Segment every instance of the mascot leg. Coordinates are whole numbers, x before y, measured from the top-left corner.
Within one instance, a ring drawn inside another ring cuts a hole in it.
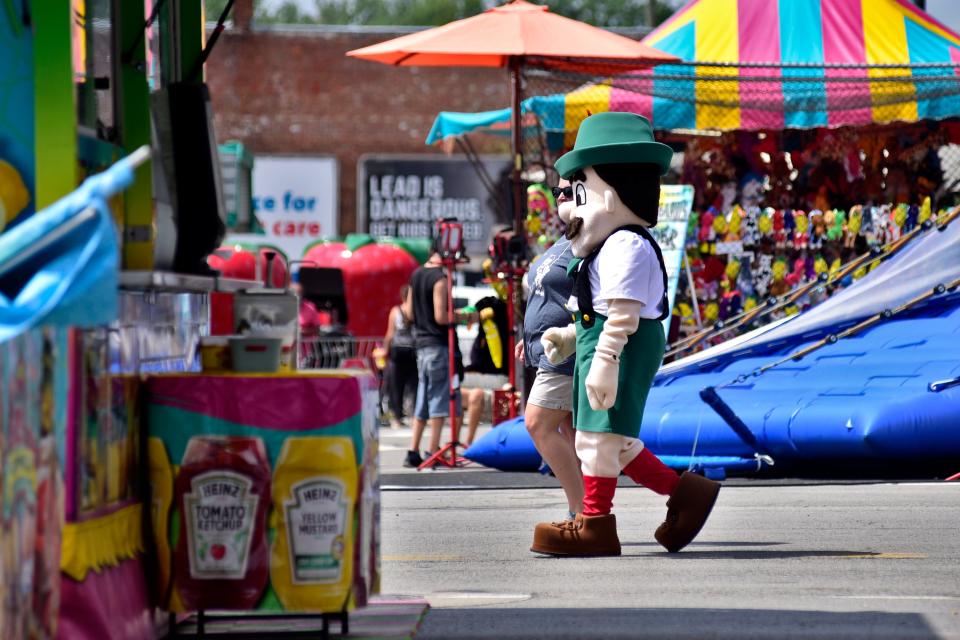
[[[720,484],[697,474],[688,471],[679,476],[647,449],[643,448],[624,467],[623,472],[633,480],[661,495],[668,495],[666,520],[656,529],[655,539],[670,552],[677,552],[691,542],[702,528],[710,514],[720,489]]]
[[[586,557],[591,556],[617,556],[622,552],[617,532],[615,516],[611,512],[617,481],[621,468],[621,456],[625,449],[637,446],[639,441],[612,433],[594,433],[578,431],[576,435],[576,449],[582,465],[585,493],[583,514],[571,521],[537,524],[531,551],[553,555]]]

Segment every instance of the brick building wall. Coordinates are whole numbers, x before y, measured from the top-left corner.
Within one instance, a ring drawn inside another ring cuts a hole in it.
[[[438,111],[477,111],[506,107],[509,103],[508,71],[504,69],[466,68],[395,67],[345,57],[347,51],[390,39],[403,33],[344,28],[339,30],[323,27],[261,27],[248,25],[241,10],[241,19],[223,33],[207,64],[206,72],[215,116],[215,128],[220,141],[239,139],[253,154],[335,155],[339,166],[339,224],[341,234],[356,230],[357,196],[357,163],[360,156],[369,153],[442,153],[441,149],[427,147],[424,142]],[[489,140],[485,151],[508,151],[504,143]]]

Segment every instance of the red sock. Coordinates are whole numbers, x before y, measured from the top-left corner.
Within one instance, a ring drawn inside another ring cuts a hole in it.
[[[646,487],[661,495],[671,495],[680,479],[675,471],[668,467],[645,447],[622,471],[637,483]]]
[[[617,478],[596,477],[584,475],[584,486],[585,490],[583,514],[587,516],[606,515],[610,513],[612,506],[612,502],[617,483]]]

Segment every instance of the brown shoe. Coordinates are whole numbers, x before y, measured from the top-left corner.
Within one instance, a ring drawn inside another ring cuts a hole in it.
[[[690,543],[700,531],[710,514],[718,495],[721,485],[698,474],[687,471],[683,473],[674,491],[667,502],[668,510],[665,521],[656,529],[655,539],[670,552],[675,553]]]
[[[620,556],[621,548],[617,532],[615,514],[593,516],[585,516],[579,515],[573,520],[549,523],[539,523],[536,527],[531,551],[550,555],[583,557],[600,556]]]

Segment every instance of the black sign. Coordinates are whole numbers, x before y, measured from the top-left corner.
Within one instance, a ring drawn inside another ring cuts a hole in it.
[[[371,235],[404,238],[432,237],[437,219],[454,218],[462,223],[466,250],[473,257],[485,256],[494,228],[510,223],[509,178],[510,162],[506,159],[483,159],[481,165],[493,182],[495,193],[491,195],[476,167],[464,158],[446,158],[433,155],[419,156],[380,156],[361,158],[360,163],[360,196],[358,200],[358,213],[362,228]]]

